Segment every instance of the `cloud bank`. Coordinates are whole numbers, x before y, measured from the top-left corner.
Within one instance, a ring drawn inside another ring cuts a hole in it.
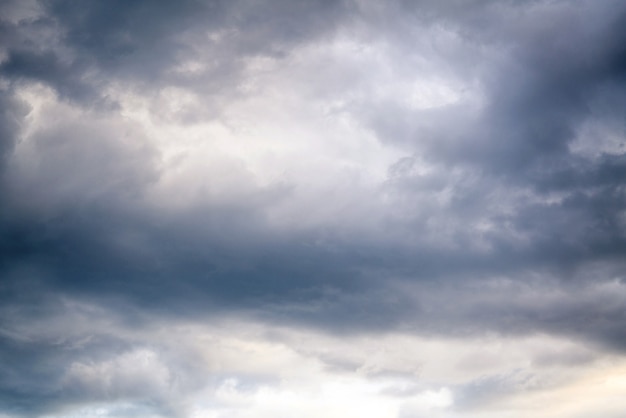
[[[375,2],[367,0],[263,1],[82,1],[5,1],[0,7],[0,348],[0,417],[288,417],[522,417],[530,411],[549,417],[618,417],[623,409],[625,331],[626,175],[626,7],[619,1],[455,1]]]

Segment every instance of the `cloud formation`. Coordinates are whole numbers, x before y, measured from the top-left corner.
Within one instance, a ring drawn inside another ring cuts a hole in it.
[[[0,369],[0,417],[128,416],[193,417],[301,416],[453,417],[522,416],[530,409],[552,417],[620,416],[623,381],[626,227],[626,115],[625,6],[618,1],[462,1],[375,2],[367,0],[265,1],[87,1],[6,1],[0,7],[0,346],[4,364]],[[572,404],[575,394],[591,390],[600,378],[609,383]]]

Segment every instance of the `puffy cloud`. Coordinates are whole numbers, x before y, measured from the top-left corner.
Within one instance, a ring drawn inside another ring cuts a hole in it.
[[[21,345],[20,356],[34,366],[27,370],[11,361],[3,370],[13,370],[20,379],[1,383],[15,391],[20,387],[15,382],[31,382],[23,386],[25,401],[19,408],[15,402],[17,392],[5,391],[5,400],[12,394],[14,408],[8,413],[62,417],[79,416],[221,416],[230,417],[303,415],[309,417],[321,416],[410,417],[427,415],[444,417],[513,414],[519,408],[526,410],[545,410],[548,416],[561,416],[569,392],[592,390],[580,406],[585,409],[617,403],[615,396],[623,381],[623,359],[617,354],[609,355],[599,347],[545,334],[504,338],[497,336],[421,337],[407,331],[382,334],[334,335],[301,327],[264,325],[253,318],[214,317],[211,322],[145,317],[128,321],[128,314],[113,306],[105,307],[64,299],[55,306],[46,308],[46,320],[38,314],[28,319],[27,311],[4,316],[12,321],[2,331],[5,355],[8,340]],[[596,389],[598,379],[603,379],[606,391]]]

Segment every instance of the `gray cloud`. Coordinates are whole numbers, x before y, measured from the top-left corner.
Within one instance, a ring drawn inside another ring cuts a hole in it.
[[[175,289],[201,289],[237,299],[304,294],[329,286],[351,293],[353,286],[383,287],[376,275],[417,280],[463,276],[465,271],[515,275],[518,269],[574,268],[588,262],[616,260],[624,246],[621,187],[622,154],[579,155],[568,149],[577,124],[592,116],[583,111],[591,99],[603,100],[590,92],[621,77],[620,45],[605,40],[616,39],[619,15],[599,7],[590,23],[570,35],[579,47],[574,51],[556,42],[592,6],[576,7],[559,4],[550,7],[530,6],[529,19],[540,16],[538,23],[518,19],[502,38],[489,40],[505,23],[494,19],[491,27],[474,26],[466,8],[438,10],[431,4],[414,10],[417,21],[442,14],[447,30],[476,35],[458,42],[471,44],[478,39],[486,44],[481,48],[503,48],[504,57],[480,77],[487,101],[470,120],[460,119],[461,131],[446,121],[465,112],[455,105],[430,111],[413,111],[399,105],[388,110],[392,131],[424,119],[438,137],[421,137],[418,130],[407,135],[416,156],[390,168],[390,178],[383,187],[399,216],[385,215],[389,231],[356,244],[352,236],[322,229],[278,236],[264,221],[264,212],[276,196],[259,190],[259,199],[234,208],[214,205],[175,215],[162,214],[142,197],[165,169],[150,145],[141,145],[142,129],[109,116],[115,109],[95,109],[93,119],[43,126],[31,134],[4,177],[9,211],[5,214],[5,258],[10,265],[27,256],[66,288],[110,289],[143,297],[147,283]],[[46,2],[37,21],[20,22],[18,32],[35,33],[29,25],[51,25],[57,28],[56,44],[47,50],[35,51],[34,44],[22,40],[31,50],[10,48],[2,67],[7,80],[34,79],[50,84],[62,95],[77,100],[98,96],[106,74],[115,78],[145,76],[161,87],[173,81],[166,75],[180,53],[194,55],[177,40],[183,27],[191,31],[214,27],[221,29],[252,19],[234,35],[238,44],[259,31],[251,41],[269,40],[250,47],[236,46],[227,61],[251,54],[268,53],[268,42],[295,49],[294,40],[308,40],[335,27],[323,16],[346,17],[347,6],[320,3],[318,13],[279,7],[280,13],[262,18],[249,3],[240,7],[191,3],[173,12],[165,5],[126,4],[119,8],[93,3],[70,8],[62,2]],[[7,151],[15,144],[16,129],[7,124]],[[520,5],[511,5],[511,11],[498,11],[500,18],[513,20]],[[273,19],[291,21],[305,19],[297,29],[277,24]],[[413,172],[423,160],[435,168],[428,174]],[[167,277],[182,270],[186,278],[173,283]],[[20,107],[6,101],[11,120]],[[62,50],[73,56],[65,65],[59,57]],[[96,69],[96,79],[76,77]],[[548,26],[550,15],[558,16],[560,24]],[[481,8],[488,17],[495,7],[489,4]],[[137,24],[146,14],[151,25]],[[379,135],[382,122],[373,121]],[[179,290],[154,294],[171,296]],[[144,74],[141,69],[163,73]],[[598,52],[594,45],[606,45]]]
[[[145,316],[174,321],[209,320],[215,316],[249,315],[264,323],[350,336],[395,331],[431,337],[523,336],[544,333],[622,354],[626,339],[622,330],[626,233],[624,120],[626,53],[623,43],[626,11],[620,2],[393,2],[381,6],[369,1],[261,2],[244,1],[126,2],[65,2],[6,3],[0,48],[0,298],[3,306],[2,357],[10,360],[0,369],[1,413],[38,416],[73,405],[132,399],[164,416],[183,415],[186,407],[169,395],[176,370],[187,370],[177,391],[198,389],[205,383],[170,345],[128,337],[143,330]],[[55,310],[63,297],[98,306],[112,302],[131,329],[75,335],[63,328],[52,338],[34,324]],[[473,404],[494,388],[518,393],[519,375],[509,371],[459,386]],[[26,320],[31,333],[26,337],[11,328]],[[341,357],[336,370],[357,364]],[[126,363],[145,365],[129,371]]]

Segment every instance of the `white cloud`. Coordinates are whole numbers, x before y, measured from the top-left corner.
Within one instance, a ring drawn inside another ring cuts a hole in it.
[[[169,370],[154,351],[144,348],[126,352],[106,361],[85,363],[79,362],[72,362],[63,378],[64,387],[72,387],[104,397],[119,397],[149,395],[147,396],[163,395],[170,387],[172,383]]]
[[[153,321],[138,328],[119,322],[113,312],[68,301],[64,314],[51,316],[46,324],[32,323],[32,327],[45,326],[47,340],[64,335],[60,346],[70,354],[82,353],[83,359],[68,362],[58,383],[66,393],[75,393],[76,407],[67,406],[57,417],[90,416],[120,416],[150,405],[147,415],[233,418],[300,416],[306,418],[328,417],[381,418],[502,416],[513,417],[526,416],[520,411],[539,410],[547,417],[570,417],[576,411],[590,411],[601,406],[609,415],[617,406],[626,381],[625,364],[618,356],[609,356],[597,348],[566,339],[544,335],[512,337],[450,338],[423,337],[409,333],[394,332],[381,335],[335,335],[298,327],[269,326],[250,319],[224,317],[214,321]],[[103,357],[83,357],[96,348],[105,335],[114,343],[107,352],[116,354]],[[27,337],[31,325],[24,323],[18,332]],[[82,342],[78,349],[73,340]],[[132,348],[114,350],[115,346]]]

